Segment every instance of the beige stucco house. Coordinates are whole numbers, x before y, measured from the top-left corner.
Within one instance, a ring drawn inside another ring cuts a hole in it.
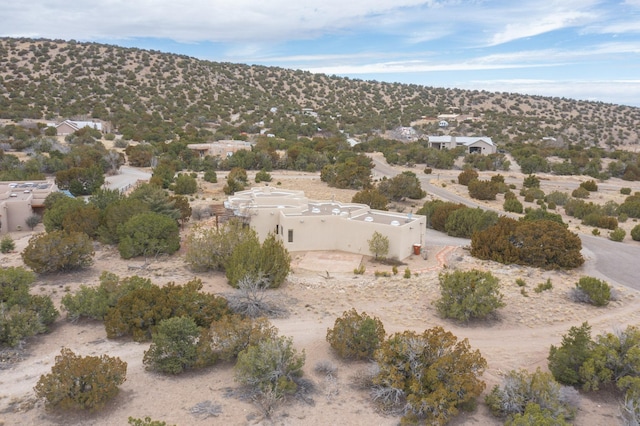
[[[44,200],[50,193],[59,190],[53,181],[35,181],[33,182],[0,182],[0,234],[28,229],[26,223],[26,219],[33,214],[40,211],[44,208]]]
[[[378,232],[389,239],[389,257],[404,259],[424,245],[426,238],[426,216],[374,210],[363,204],[313,200],[308,199],[302,191],[280,189],[267,186],[238,192],[228,198],[224,206],[232,210],[235,215],[247,221],[263,241],[271,233],[275,233],[289,252],[321,250],[334,250],[366,255],[371,255],[368,242],[374,233]]]
[[[200,157],[209,156],[225,158],[230,156],[240,150],[244,150],[251,151],[255,143],[251,142],[236,140],[221,140],[215,142],[199,144],[188,144],[187,148],[199,154]]]
[[[98,130],[102,132],[104,129],[103,123],[100,121],[82,121],[66,120],[56,125],[55,124],[57,136],[64,136],[75,133],[77,131],[83,128],[88,127]]]
[[[477,153],[486,155],[495,153],[497,152],[497,148],[491,138],[482,136],[477,137],[453,136],[448,135],[444,136],[429,136],[428,141],[429,147],[440,149],[453,149],[460,146],[464,146],[468,153]]]

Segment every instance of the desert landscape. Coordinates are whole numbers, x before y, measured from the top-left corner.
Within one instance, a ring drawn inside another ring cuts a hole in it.
[[[292,252],[292,273],[280,289],[270,291],[288,310],[288,317],[271,320],[282,336],[292,336],[295,347],[306,354],[304,373],[316,386],[311,399],[288,399],[271,418],[265,418],[258,407],[242,395],[233,377],[233,365],[223,363],[204,370],[169,376],[146,371],[142,363],[143,353],[150,346],[125,339],[107,340],[103,324],[92,321],[68,322],[63,312],[48,334],[32,338],[19,350],[2,353],[0,380],[0,425],[124,425],[129,416],[142,418],[146,416],[172,424],[287,425],[351,424],[356,425],[396,425],[400,418],[376,411],[367,393],[353,386],[353,377],[371,367],[365,362],[343,362],[334,355],[325,339],[327,330],[343,312],[352,308],[381,319],[388,334],[408,330],[420,331],[439,325],[452,332],[460,339],[468,339],[473,350],[478,348],[489,364],[483,377],[487,391],[500,382],[503,374],[512,369],[546,369],[549,345],[557,345],[570,327],[589,321],[594,335],[640,324],[638,292],[610,281],[616,292],[616,300],[601,308],[573,302],[568,295],[580,276],[598,274],[585,251],[585,266],[569,271],[548,271],[518,266],[510,266],[474,259],[467,251],[469,240],[456,239],[428,230],[427,259],[413,255],[403,261],[412,273],[409,279],[401,274],[377,278],[375,271],[391,271],[391,267],[352,254],[320,252]],[[33,388],[41,374],[48,373],[62,346],[82,355],[115,355],[128,363],[127,378],[118,396],[98,413],[45,411],[43,403],[35,399]],[[234,292],[221,273],[193,273],[185,264],[181,252],[141,267],[143,259],[122,260],[115,248],[95,243],[95,265],[81,272],[40,276],[32,289],[33,293],[50,295],[59,309],[61,297],[83,285],[96,285],[101,271],[110,271],[122,277],[136,275],[149,278],[156,284],[183,283],[195,277],[202,279],[205,291],[223,295]],[[438,273],[455,269],[465,270],[478,269],[489,270],[499,278],[506,305],[494,320],[465,325],[440,318],[431,302],[439,298]],[[590,426],[621,423],[619,396],[612,388],[595,393],[582,393],[575,424]],[[273,172],[273,185],[304,190],[310,198],[350,202],[355,191],[328,188],[315,173]],[[459,415],[450,425],[497,425],[503,422],[492,416],[480,398],[476,411]],[[457,171],[437,171],[425,179],[463,197],[465,188],[454,183]],[[19,254],[27,244],[32,232],[12,233],[17,249],[1,258],[2,267],[23,265]],[[223,183],[203,184],[193,205],[219,203],[224,197],[221,190]],[[547,193],[556,188],[575,188],[579,183],[579,177],[546,179],[541,174],[542,186]],[[595,195],[603,199],[621,200],[617,179],[609,179]],[[313,367],[327,360],[337,367],[335,375],[318,374]],[[536,293],[532,288],[549,278],[553,284],[552,290]],[[564,217],[574,232],[590,233],[591,229]],[[523,174],[514,171],[502,173],[507,179],[522,182]],[[520,277],[531,291],[525,297],[514,281]],[[215,416],[197,409],[208,402],[217,408]],[[395,207],[416,211],[422,204],[423,200]],[[362,261],[366,267],[364,275],[354,275],[353,270]],[[500,209],[500,201],[486,203],[486,207]],[[639,244],[627,238],[620,248]],[[185,236],[189,231],[192,221],[182,230]],[[635,223],[620,224],[629,230]]]

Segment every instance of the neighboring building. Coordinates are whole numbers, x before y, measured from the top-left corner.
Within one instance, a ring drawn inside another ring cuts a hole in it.
[[[429,147],[440,149],[452,149],[461,146],[466,147],[468,153],[492,154],[497,152],[497,148],[490,137],[475,137],[453,136],[446,135],[448,136],[429,136],[428,139]]]
[[[452,114],[440,114],[436,117],[440,120],[457,121],[460,116],[460,114],[450,113]]]
[[[236,152],[240,150],[246,150],[251,151],[255,143],[251,142],[236,140],[220,140],[212,143],[196,144],[188,144],[187,148],[199,154],[200,157],[208,156],[215,156],[224,158],[232,156]]]
[[[44,200],[50,193],[59,190],[53,181],[35,181],[33,182],[0,182],[0,233],[4,234],[8,232],[24,230],[27,230],[26,219],[34,213],[41,213],[44,208]]]
[[[81,129],[86,127],[90,127],[99,131],[103,133],[103,123],[98,121],[78,121],[66,120],[61,123],[56,125],[55,124],[57,135],[60,136],[64,136],[72,134]]]
[[[275,233],[289,251],[335,250],[366,255],[371,255],[368,242],[376,231],[389,239],[389,257],[405,259],[426,242],[426,217],[421,215],[403,214],[371,209],[369,206],[362,204],[309,200],[302,191],[286,190],[267,186],[238,192],[228,198],[224,206],[232,210],[236,216],[244,219],[255,230],[262,241],[271,233]]]

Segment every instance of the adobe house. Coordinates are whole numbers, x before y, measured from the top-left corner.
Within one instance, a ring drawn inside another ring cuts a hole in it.
[[[0,182],[0,234],[4,234],[16,231],[27,230],[26,219],[34,213],[41,213],[44,208],[44,200],[50,193],[59,190],[53,181],[35,181],[33,182]]]
[[[465,146],[467,153],[477,153],[485,155],[492,154],[497,152],[497,148],[490,137],[475,137],[453,136],[448,135],[444,136],[428,136],[428,146],[437,149],[453,149],[460,146]]]
[[[224,158],[232,156],[236,151],[243,150],[251,151],[255,144],[251,142],[236,140],[221,140],[216,142],[197,144],[188,144],[187,148],[197,153],[200,157],[211,156]]]
[[[365,255],[374,255],[369,250],[369,240],[376,231],[389,239],[389,250],[388,257],[396,258],[401,260],[420,251],[426,240],[426,217],[421,215],[406,214],[375,210],[363,204],[313,200],[308,199],[302,191],[280,189],[267,186],[238,192],[228,198],[224,203],[227,208],[233,211],[235,216],[241,218],[255,230],[262,242],[271,233],[275,233],[289,251],[335,250]]]

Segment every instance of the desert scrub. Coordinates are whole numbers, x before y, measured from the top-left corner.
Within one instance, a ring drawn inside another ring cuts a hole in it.
[[[339,357],[349,359],[372,359],[375,351],[379,347],[385,336],[385,331],[382,322],[376,317],[371,317],[364,313],[360,314],[354,309],[343,313],[342,317],[336,319],[333,328],[327,330],[326,340]]]
[[[543,283],[539,283],[534,289],[535,292],[537,293],[541,293],[544,291],[551,290],[553,287],[552,283],[550,279],[547,279],[547,281]]]
[[[51,373],[41,376],[34,389],[37,397],[43,399],[47,408],[78,409],[98,410],[118,394],[120,385],[126,380],[127,363],[118,358],[105,355],[80,357],[67,348],[63,348],[60,355],[56,357],[55,364],[52,368]]]
[[[483,319],[494,314],[496,309],[506,306],[502,301],[503,296],[499,290],[499,280],[489,272],[473,270],[469,271],[457,271],[450,273],[440,274],[439,278],[441,291],[441,298],[434,303],[441,316],[465,322],[474,319]]]
[[[588,303],[597,306],[604,306],[608,304],[611,298],[611,288],[608,283],[593,277],[586,276],[581,278],[572,290],[572,295],[573,299],[579,302]]]

